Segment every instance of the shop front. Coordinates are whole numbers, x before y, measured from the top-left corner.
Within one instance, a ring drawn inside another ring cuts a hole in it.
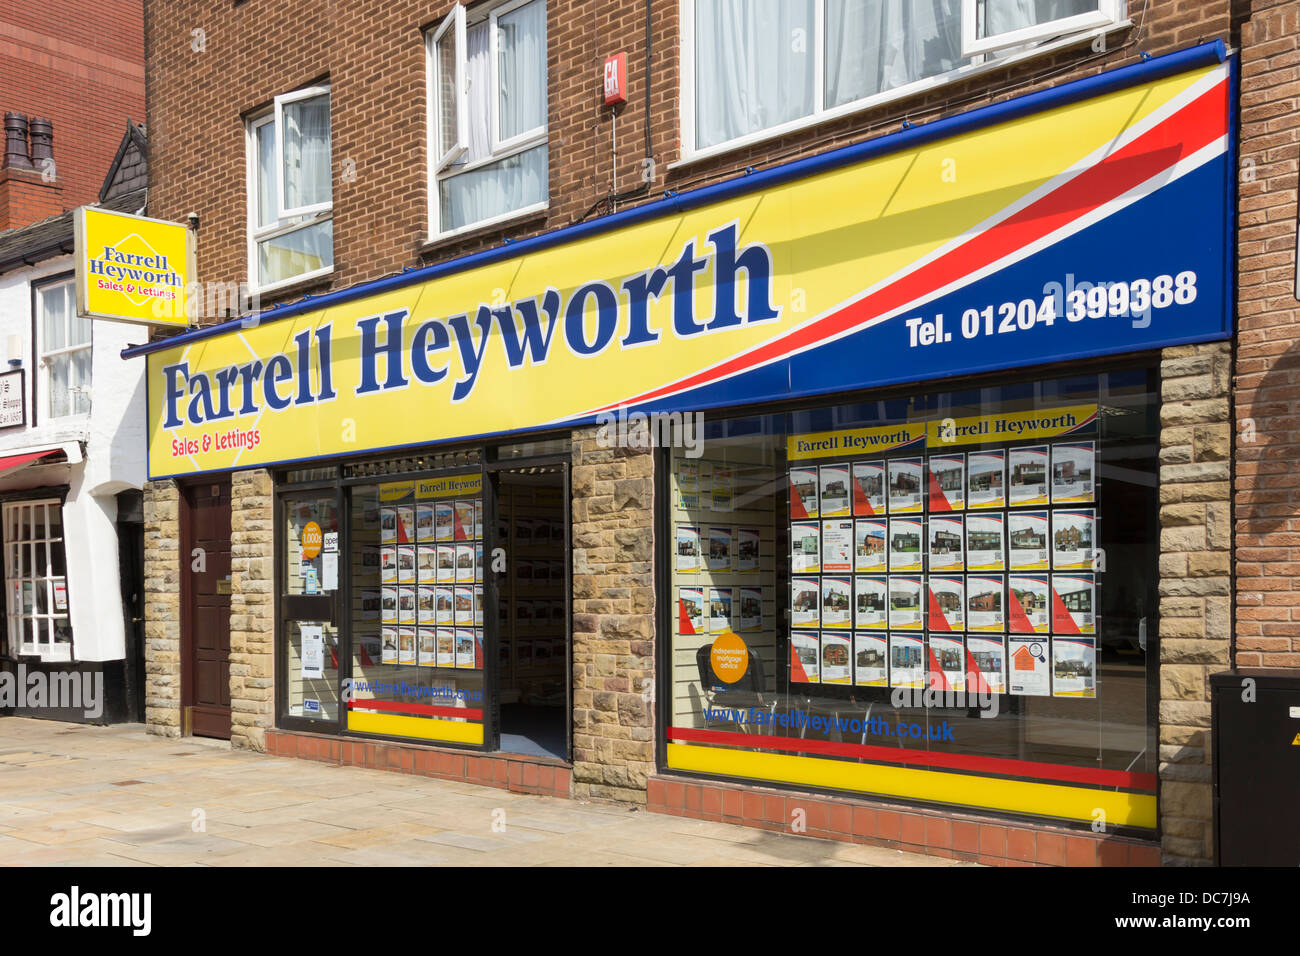
[[[818,834],[916,844],[897,825],[1012,825],[1123,840],[1126,861],[1157,839],[1199,781],[1165,777],[1166,705],[1183,691],[1161,682],[1162,638],[1177,620],[1213,616],[1228,598],[1188,565],[1187,551],[1227,551],[1215,490],[1200,479],[1228,427],[1225,368],[1232,329],[1232,60],[1209,44],[467,257],[126,351],[148,357],[151,528],[165,539],[179,487],[232,475],[230,705],[240,746],[552,792],[646,802],[653,808],[784,829],[810,804],[850,822],[813,824]],[[157,733],[181,732],[176,698],[156,693],[149,723]],[[162,585],[149,598],[163,634],[185,612]]]

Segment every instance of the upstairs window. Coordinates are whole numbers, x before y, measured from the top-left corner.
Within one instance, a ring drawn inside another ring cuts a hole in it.
[[[683,138],[686,154],[744,143],[866,106],[896,91],[943,83],[950,73],[979,62],[992,52],[1118,22],[1122,0],[684,0]]]
[[[74,280],[65,279],[37,287],[36,296],[38,343],[38,407],[49,420],[89,415],[91,408],[92,360],[92,321],[76,315]]]
[[[333,265],[332,226],[332,168],[328,87],[314,87],[275,97],[273,110],[252,120],[248,125],[250,232],[249,251],[251,284],[261,289],[330,272]]]
[[[434,238],[546,208],[548,193],[546,9],[544,0],[515,0],[467,12],[459,2],[427,39],[431,190],[430,233]]]
[[[985,53],[1115,23],[1120,19],[1119,0],[963,0],[962,47],[967,54]]]

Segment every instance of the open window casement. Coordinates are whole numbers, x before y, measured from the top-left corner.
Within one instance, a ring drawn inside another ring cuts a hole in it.
[[[277,96],[274,101],[277,180],[277,213],[281,220],[330,210],[332,201],[329,95],[328,87],[315,87]]]
[[[545,136],[547,127],[546,102],[546,9],[543,0],[516,0],[493,9],[489,15],[489,59],[491,75],[491,150],[497,153]]]
[[[1123,0],[962,0],[962,55],[967,57],[996,51],[1117,23],[1120,19]]]
[[[465,8],[457,2],[434,34],[431,41],[432,69],[430,73],[431,88],[429,101],[437,111],[430,127],[435,130],[435,172],[441,171],[464,154],[468,147],[468,78],[466,66],[466,35]]]

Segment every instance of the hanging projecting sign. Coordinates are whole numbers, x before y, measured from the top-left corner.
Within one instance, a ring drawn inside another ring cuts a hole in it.
[[[1231,334],[1231,137],[1229,121],[1231,69],[1218,42],[657,202],[627,213],[280,309],[258,322],[233,322],[126,351],[148,355],[149,467],[155,478],[601,421],[618,408],[658,411],[718,408],[1226,338]]]
[[[0,429],[22,426],[26,424],[25,409],[25,373],[21,368],[0,373]]]
[[[74,211],[76,293],[78,315],[184,328],[188,325],[187,283],[194,277],[192,231],[183,225],[84,205]]]

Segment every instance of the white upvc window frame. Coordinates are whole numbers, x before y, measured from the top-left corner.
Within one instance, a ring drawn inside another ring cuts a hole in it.
[[[83,319],[90,325],[90,337],[88,341],[75,345],[67,345],[54,349],[46,349],[47,337],[43,295],[47,290],[67,286],[71,292],[71,309],[65,317],[65,342],[70,336],[72,321],[77,318],[75,300],[75,276],[36,283],[35,294],[37,305],[35,345],[37,376],[38,416],[49,422],[71,422],[88,418],[93,410],[93,354],[94,320],[90,318]],[[55,416],[53,412],[50,367],[50,359],[70,356],[80,352],[90,353],[91,359],[91,380],[89,385],[69,386],[69,407],[76,405],[71,396],[79,394],[85,395],[87,408],[83,411],[74,411],[69,414]]]
[[[73,636],[67,641],[54,641],[53,634],[55,620],[66,621],[71,636],[71,603],[68,586],[66,538],[61,499],[52,498],[19,500],[4,503],[0,516],[4,554],[6,598],[6,632],[11,653],[39,656],[45,662],[64,662],[72,660]],[[54,575],[52,557],[54,545],[63,549],[64,574]],[[25,510],[29,513],[30,537],[20,540],[17,533]],[[52,509],[59,514],[59,537],[51,537],[49,514]],[[32,584],[33,603],[31,613],[25,610],[23,596],[26,583]],[[38,569],[34,567],[38,544],[44,544],[45,567]],[[45,591],[45,613],[38,612],[35,591],[39,588]],[[56,597],[59,581],[63,584],[64,608],[58,611]],[[18,556],[21,549],[26,549],[25,562],[32,566],[29,572],[22,572],[23,559]],[[40,639],[32,641],[33,622],[39,622]],[[40,536],[36,534],[35,520],[38,514],[41,520]]]
[[[332,209],[332,133],[331,138],[331,197],[329,201],[292,207],[285,207],[286,182],[285,143],[286,126],[285,119],[285,106],[302,101],[325,97],[328,111],[330,90],[328,86],[315,86],[278,95],[274,98],[273,115],[276,128],[274,141],[276,165],[276,192],[277,218],[281,220],[296,217],[308,216]]]
[[[499,62],[497,36],[497,18],[534,1],[545,4],[547,0],[508,0],[491,8],[483,18],[489,22],[489,54],[493,89],[489,97],[490,111],[489,121],[492,153],[481,159],[452,169],[453,165],[468,147],[468,74],[466,66],[468,54],[465,31],[482,21],[477,19],[470,25],[463,3],[457,2],[435,31],[427,31],[425,36],[428,178],[428,242],[435,242],[486,229],[549,210],[549,190],[542,201],[445,231],[441,227],[439,183],[499,162],[548,142],[549,120],[541,126],[502,141],[499,135]],[[457,28],[457,20],[460,32],[456,34],[457,56],[457,75],[465,81],[458,84],[458,136],[464,145],[452,158],[442,164],[437,154],[441,129],[439,96],[436,87],[437,70],[436,41],[446,30]]]
[[[304,216],[262,227],[259,223],[259,175],[257,133],[264,125],[277,123],[277,111],[274,107],[251,116],[245,120],[248,268],[248,285],[253,292],[264,293],[330,275],[334,272],[333,255],[329,266],[262,284],[260,273],[259,243],[332,219],[332,200],[325,209]],[[275,132],[277,170],[272,183],[277,219],[280,219],[282,166],[279,156],[280,127]],[[330,89],[328,85],[311,88],[313,95],[320,95],[321,91],[328,93]]]
[[[968,57],[1002,50],[1038,41],[1112,25],[1121,19],[1121,0],[1096,0],[1098,9],[982,38],[978,37],[980,5],[986,0],[962,0],[962,54]]]
[[[830,108],[824,106],[824,44],[825,0],[814,0],[814,109],[809,115],[705,147],[696,148],[695,105],[695,0],[679,0],[679,18],[681,39],[679,81],[680,158],[669,165],[670,169],[727,153],[941,87],[964,81],[981,74],[1076,45],[1133,25],[1126,17],[1127,0],[1098,0],[1114,12],[1114,18],[1093,26],[1061,29],[1062,23],[1072,23],[1080,18],[1066,18],[1032,28],[1043,40],[1038,44],[992,60],[984,53],[966,50],[965,32],[968,15],[973,26],[977,0],[962,0],[963,54],[974,61],[949,71]],[[1018,39],[1005,45],[996,43],[987,49],[992,52],[1031,42]]]
[[[466,26],[464,5],[457,2],[430,38],[428,46],[429,66],[426,72],[427,78],[426,102],[428,128],[430,132],[430,181],[468,149],[468,78],[466,68]],[[450,30],[455,50],[455,59],[452,94],[455,98],[456,120],[456,140],[449,145],[441,142],[442,134],[441,119],[444,105],[439,78],[441,65],[437,55],[438,44]]]

